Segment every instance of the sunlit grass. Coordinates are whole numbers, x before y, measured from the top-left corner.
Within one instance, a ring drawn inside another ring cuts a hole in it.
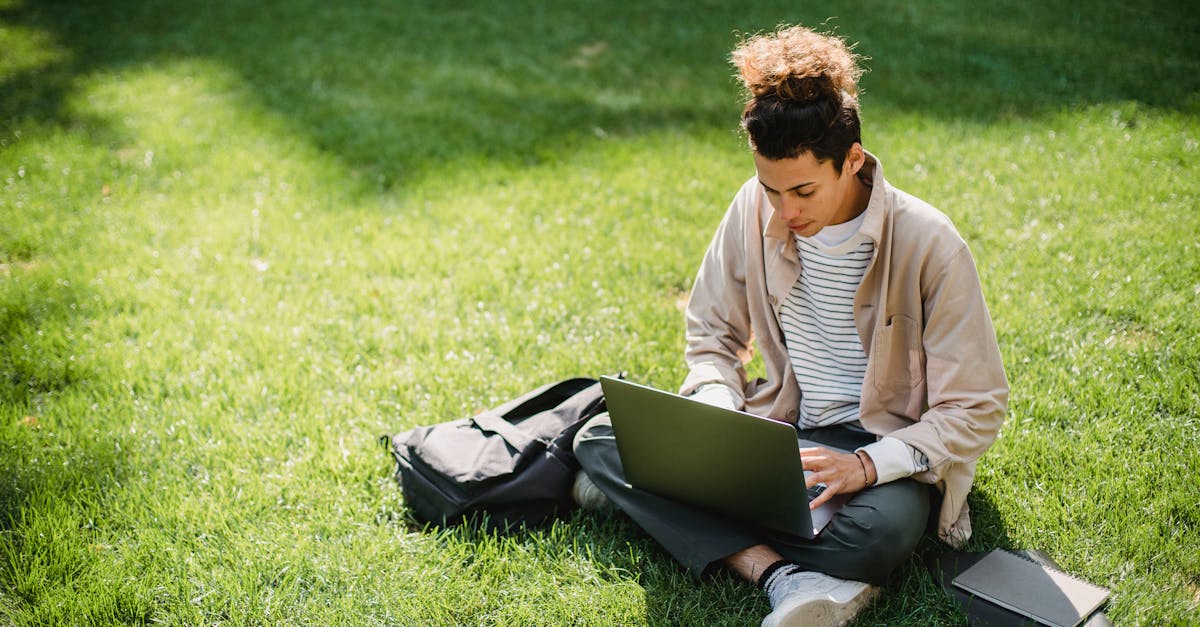
[[[738,101],[722,59],[735,31],[826,18],[782,7],[528,6],[509,15],[404,6],[210,3],[187,8],[116,2],[72,7],[0,2],[0,453],[0,616],[16,624],[202,623],[363,624],[747,624],[767,611],[762,596],[726,575],[696,585],[626,519],[581,515],[550,528],[505,537],[412,528],[378,435],[467,414],[552,379],[625,370],[636,380],[671,389],[683,378],[681,302],[720,214],[753,167],[734,128]],[[1115,2],[1080,16],[1067,7],[935,4],[899,11],[847,6],[836,24],[873,59],[863,98],[868,147],[882,158],[891,181],[945,209],[973,246],[1013,387],[1011,414],[998,443],[980,463],[973,547],[1042,548],[1070,570],[1116,590],[1108,613],[1121,623],[1187,622],[1198,610],[1200,525],[1193,488],[1200,463],[1200,231],[1196,57],[1189,47],[1197,16],[1149,4],[1136,22]],[[862,623],[963,622],[913,559]]]

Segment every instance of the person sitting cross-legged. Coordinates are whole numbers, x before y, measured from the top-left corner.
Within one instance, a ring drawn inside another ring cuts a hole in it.
[[[686,311],[686,360],[689,370],[679,393],[719,405],[794,424],[802,437],[822,445],[798,451],[810,485],[827,485],[812,507],[842,493],[850,500],[813,540],[757,527],[627,485],[607,414],[591,419],[577,435],[574,449],[583,469],[575,485],[576,500],[589,507],[614,506],[627,514],[695,575],[726,567],[764,589],[772,608],[763,625],[840,624],[852,619],[914,550],[931,520],[941,540],[958,547],[971,535],[966,496],[972,486],[976,461],[993,443],[1006,411],[1008,386],[997,342],[970,249],[944,213],[887,183],[881,161],[862,146],[857,89],[858,59],[841,38],[797,26],[747,39],[731,55],[749,95],[742,117],[756,171],[735,195],[700,265]],[[766,377],[749,381],[744,368],[756,346]]]

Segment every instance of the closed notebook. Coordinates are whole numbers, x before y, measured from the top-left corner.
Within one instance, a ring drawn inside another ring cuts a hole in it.
[[[1096,610],[1109,597],[1110,591],[1019,555],[997,548],[953,579],[953,585],[964,591],[1045,624],[1060,627],[1075,627]]]

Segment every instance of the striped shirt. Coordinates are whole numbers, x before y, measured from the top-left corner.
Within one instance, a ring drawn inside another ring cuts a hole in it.
[[[854,296],[873,255],[873,242],[858,231],[863,215],[847,223],[826,227],[812,238],[794,236],[803,271],[781,307],[781,322],[788,353],[802,393],[799,424],[803,428],[821,427],[858,420],[861,389],[867,366],[867,358],[858,336],[853,315]]]

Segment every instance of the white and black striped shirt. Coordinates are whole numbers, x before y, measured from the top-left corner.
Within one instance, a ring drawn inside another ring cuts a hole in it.
[[[787,348],[802,395],[799,424],[803,428],[819,427],[858,420],[862,385],[868,362],[854,323],[853,308],[854,296],[872,257],[874,243],[858,231],[863,215],[857,219],[840,225],[828,226],[812,238],[796,236],[794,241],[804,270],[781,307],[781,323]]]

